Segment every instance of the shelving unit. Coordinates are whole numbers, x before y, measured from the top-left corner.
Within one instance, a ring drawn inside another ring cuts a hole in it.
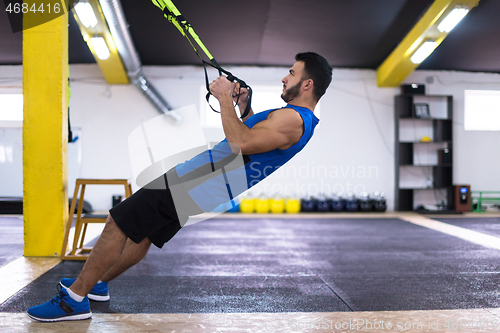
[[[414,211],[417,204],[436,204],[443,199],[449,208],[452,204],[453,163],[451,159],[453,143],[453,101],[452,96],[424,95],[399,95],[395,97],[395,211]],[[415,103],[428,105],[430,117],[420,118],[415,116]],[[449,157],[449,161],[439,161],[439,151],[443,151]],[[432,141],[421,141],[422,137],[428,137]],[[423,202],[415,202],[416,197]]]

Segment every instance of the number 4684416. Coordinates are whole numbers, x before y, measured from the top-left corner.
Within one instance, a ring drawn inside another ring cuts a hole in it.
[[[48,14],[52,13],[56,13],[56,14],[61,12],[61,3],[55,3],[51,4],[51,3],[46,4],[42,3],[38,5],[33,3],[30,7],[28,3],[9,3],[6,8],[6,12],[18,14],[23,13],[25,14],[31,12],[35,13],[37,12],[42,13],[47,12]]]

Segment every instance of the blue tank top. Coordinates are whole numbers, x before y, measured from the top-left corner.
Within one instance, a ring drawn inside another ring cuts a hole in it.
[[[213,149],[206,150],[187,161],[176,166],[176,171],[179,177],[185,185],[186,190],[203,211],[211,211],[221,204],[227,202],[252,187],[271,174],[302,150],[311,138],[319,121],[312,111],[306,108],[288,104],[283,108],[291,108],[298,112],[302,118],[304,131],[299,141],[287,149],[277,149],[263,153],[244,155],[244,165],[236,163],[230,158],[232,154],[227,138],[215,145]],[[278,109],[272,109],[255,114],[246,120],[244,124],[251,128],[268,117],[269,113]],[[231,164],[236,165],[231,168]]]
[[[299,113],[303,120],[303,125],[304,131],[299,141],[290,147],[284,150],[278,149],[263,153],[248,155],[250,162],[245,164],[248,184],[249,189],[271,174],[288,161],[305,147],[313,135],[315,126],[318,124],[319,120],[312,111],[306,108],[288,104],[283,108],[288,108],[293,109]],[[244,122],[249,128],[251,128],[268,117],[269,113],[277,109],[273,109],[258,113],[252,116]]]

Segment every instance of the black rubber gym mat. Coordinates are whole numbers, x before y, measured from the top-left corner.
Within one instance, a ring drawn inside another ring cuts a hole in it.
[[[442,309],[500,307],[496,289],[500,281],[500,251],[491,250],[445,234],[396,219],[236,219],[214,219],[184,228],[161,250],[153,248],[143,261],[110,284],[111,301],[106,303],[91,302],[93,312],[132,313],[267,312],[311,312]],[[26,287],[0,307],[2,312],[23,312],[29,307],[49,300],[56,292],[57,282],[63,277],[76,277],[83,264],[79,262],[63,262]]]
[[[435,220],[443,222],[461,227],[472,230],[495,236],[500,237],[500,218],[482,217],[477,218],[432,218]]]

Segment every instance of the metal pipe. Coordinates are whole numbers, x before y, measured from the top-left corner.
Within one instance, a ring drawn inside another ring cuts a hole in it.
[[[141,75],[132,81],[132,82],[143,94],[153,105],[161,114],[166,114],[170,116],[177,122],[181,122],[182,119],[180,115],[175,112],[169,110],[168,104],[154,86],[151,85],[149,81],[148,81]]]
[[[172,117],[175,122],[181,122],[181,116],[171,110],[171,107],[161,95],[142,73],[142,64],[131,37],[120,0],[99,0],[102,9],[117,49],[125,67],[130,80],[143,94],[161,114],[166,114]]]

